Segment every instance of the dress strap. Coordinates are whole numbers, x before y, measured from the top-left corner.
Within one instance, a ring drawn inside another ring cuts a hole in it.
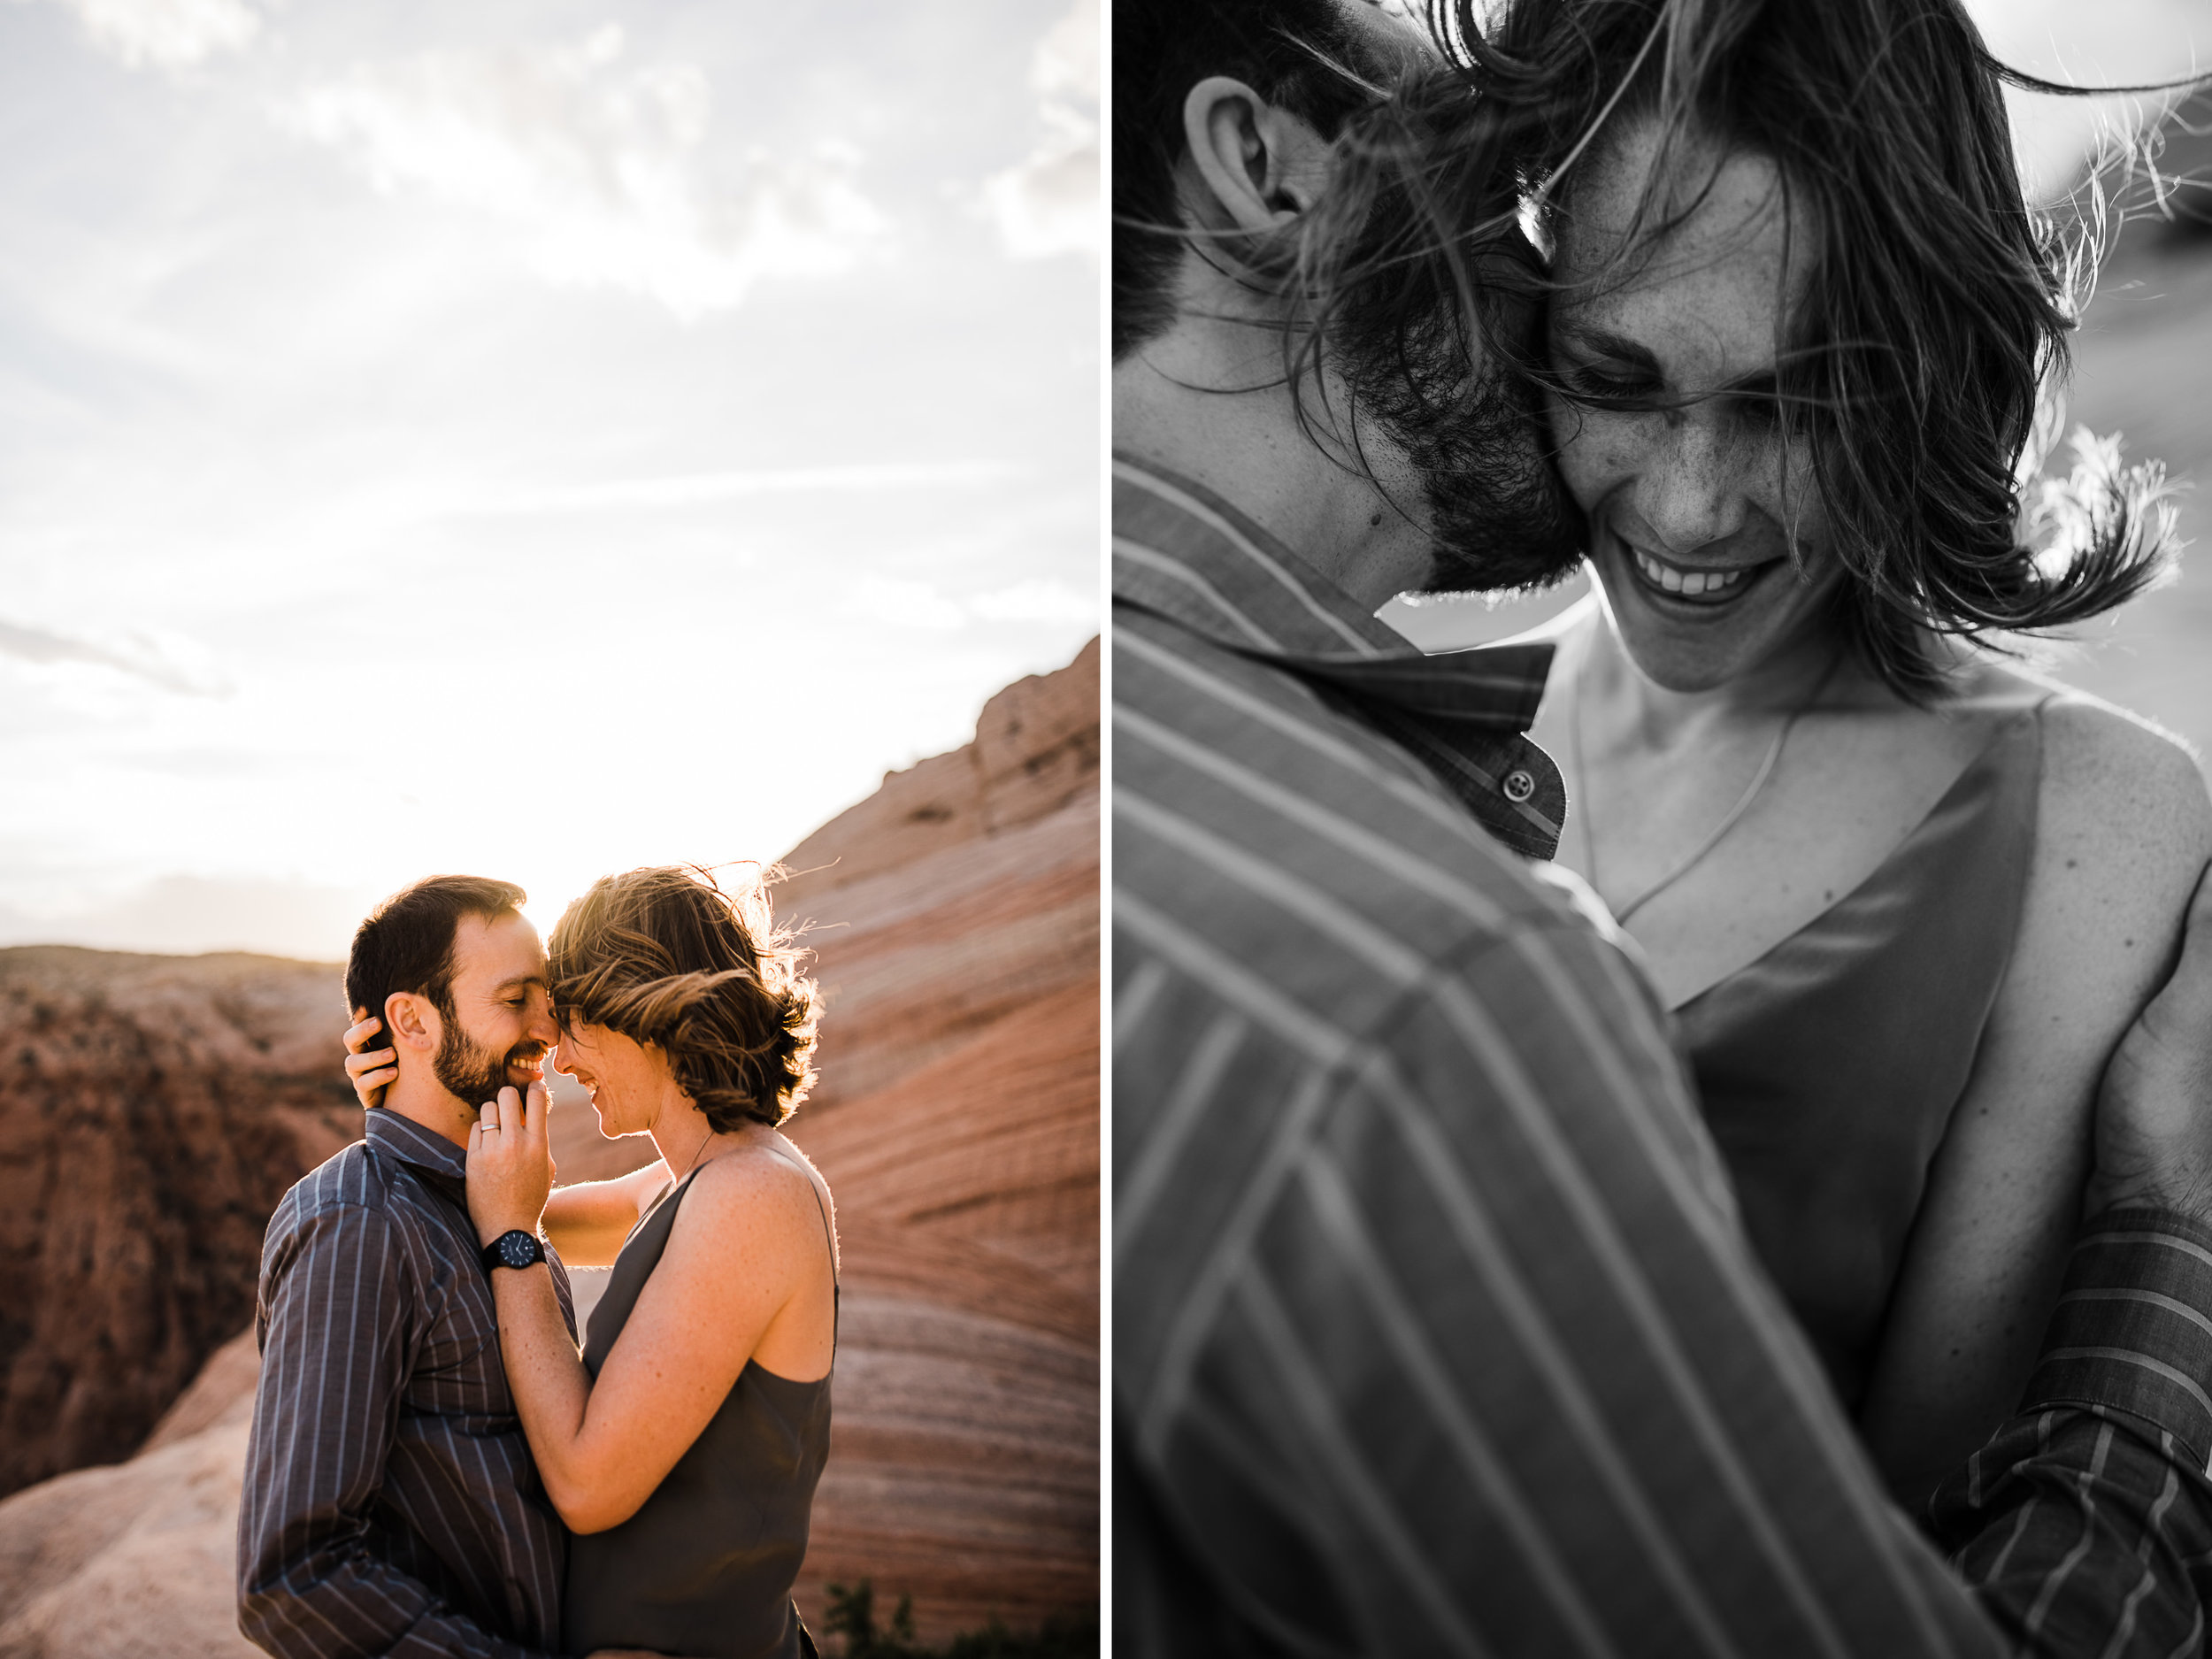
[[[765,1149],[798,1171],[804,1177],[815,1198],[823,1225],[833,1272],[833,1368],[841,1325],[841,1285],[840,1281],[839,1257],[834,1236],[822,1196],[822,1187],[818,1181],[818,1174],[799,1160],[791,1157],[772,1144]]]
[[[816,1173],[798,1160],[791,1157],[772,1145],[764,1148],[799,1171],[805,1179],[817,1203],[818,1214],[822,1220],[833,1269],[833,1288],[839,1277],[838,1256],[833,1233],[829,1221]]]

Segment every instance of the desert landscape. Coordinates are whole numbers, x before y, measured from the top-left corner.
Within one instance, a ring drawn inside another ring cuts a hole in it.
[[[996,1620],[1016,1632],[1098,1602],[1099,804],[1097,641],[1064,670],[1016,683],[986,705],[972,744],[905,770],[788,853],[778,914],[805,926],[826,999],[818,1088],[789,1126],[837,1194],[844,1288],[832,1445],[798,1599],[819,1630],[827,1585],[871,1581],[879,1609],[910,1596],[918,1636],[932,1644]],[[0,955],[0,1243],[10,1251],[12,1297],[0,1310],[0,1659],[192,1659],[255,1653],[234,1631],[230,1588],[239,1475],[257,1363],[250,1326],[261,1232],[288,1183],[358,1134],[358,1114],[334,1063],[343,1003],[337,967],[239,955],[165,958],[36,946]],[[606,1141],[579,1094],[555,1100],[556,1154],[564,1181],[618,1173],[651,1156],[649,1141]]]

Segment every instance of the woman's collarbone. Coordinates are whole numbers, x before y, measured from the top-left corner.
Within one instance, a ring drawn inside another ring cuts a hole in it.
[[[1624,926],[1641,945],[1668,1005],[1678,1006],[1801,933],[1874,878],[1900,851],[1986,749],[2005,716],[1994,713],[1947,718],[1808,716],[1758,797],[1709,852],[1636,910]],[[1666,813],[1639,829],[1626,818],[1600,826],[1601,895],[1614,905],[1633,903],[1636,894],[1701,833],[1696,818],[1702,809],[1709,828],[1742,787],[1740,765],[1732,785],[1718,767],[1708,778],[1694,764],[1678,764],[1655,804]]]

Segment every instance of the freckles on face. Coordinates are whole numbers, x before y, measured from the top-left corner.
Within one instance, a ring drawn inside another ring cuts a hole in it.
[[[1635,487],[1648,510],[1668,513],[1671,543],[1679,552],[1732,534],[1747,509],[1775,506],[1786,451],[1776,405],[1778,349],[1788,299],[1810,273],[1809,237],[1793,236],[1779,169],[1763,157],[1706,150],[1676,158],[1652,200],[1650,180],[1663,159],[1647,123],[1601,150],[1562,210],[1555,275],[1562,290],[1548,320],[1556,383],[1551,404],[1555,439],[1586,511],[1624,485]],[[1685,213],[1670,207],[1673,196],[1688,192],[1696,204]]]
[[[1605,411],[1570,402],[1555,394],[1547,399],[1547,413],[1561,475],[1571,494],[1586,513],[1601,503],[1615,487],[1640,475],[1642,453],[1648,447],[1636,428],[1640,417]]]
[[[603,1132],[611,1136],[641,1133],[650,1127],[665,1072],[665,1062],[656,1066],[653,1052],[617,1031],[573,1020],[562,1033],[554,1064],[587,1089],[599,1115]]]
[[[1813,619],[1828,583],[1804,578],[1818,569],[1823,532],[1807,444],[1790,436],[1778,399],[1778,349],[1790,305],[1809,276],[1815,253],[1811,234],[1793,232],[1780,171],[1766,157],[1691,146],[1648,207],[1644,197],[1658,158],[1656,133],[1633,127],[1598,154],[1562,208],[1555,274],[1562,288],[1548,324],[1555,386],[1548,407],[1563,478],[1591,523],[1590,550],[1624,642],[1647,672],[1680,688],[1713,684],[1749,665]]]

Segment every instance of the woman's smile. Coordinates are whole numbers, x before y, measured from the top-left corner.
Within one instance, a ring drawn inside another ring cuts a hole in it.
[[[1662,603],[1680,605],[1709,611],[1730,608],[1738,603],[1770,571],[1786,562],[1778,558],[1736,565],[1694,565],[1669,559],[1622,539],[1622,545],[1630,557],[1628,563],[1642,588]]]
[[[1803,580],[1779,534],[1750,533],[1728,538],[1694,562],[1657,552],[1647,534],[1625,535],[1616,525],[1623,517],[1642,531],[1633,514],[1601,511],[1594,518],[1590,553],[1619,637],[1643,673],[1658,684],[1686,693],[1725,683],[1799,636],[1822,602],[1829,582]]]

